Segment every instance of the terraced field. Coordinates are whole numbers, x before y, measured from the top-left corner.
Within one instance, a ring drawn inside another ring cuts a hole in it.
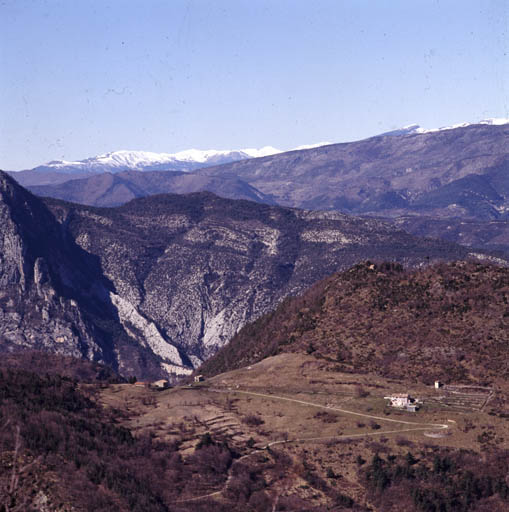
[[[446,385],[442,390],[441,394],[435,397],[431,397],[427,398],[427,402],[451,409],[466,411],[479,411],[483,409],[493,395],[494,391],[493,388],[473,386],[460,386]]]

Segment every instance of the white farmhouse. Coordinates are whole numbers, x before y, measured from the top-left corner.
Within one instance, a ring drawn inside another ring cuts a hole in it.
[[[419,408],[423,401],[412,397],[407,393],[397,393],[383,398],[390,401],[390,405],[396,408],[405,409],[411,412],[416,412]]]
[[[385,398],[383,399],[390,400],[390,405],[394,407],[401,408],[405,408],[409,405],[410,405],[412,400],[409,394],[407,393],[397,393],[390,396],[383,397]]]
[[[152,382],[151,387],[159,389],[166,389],[169,387],[169,383],[168,380],[162,379],[161,380],[157,380],[159,381]]]

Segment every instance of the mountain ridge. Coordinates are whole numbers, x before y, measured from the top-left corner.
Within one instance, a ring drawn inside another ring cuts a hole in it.
[[[265,146],[261,148],[249,148],[225,150],[219,150],[211,149],[207,150],[191,149],[171,153],[140,150],[117,150],[75,161],[53,160],[30,169],[19,170],[13,172],[22,172],[31,171],[46,172],[53,171],[66,173],[79,172],[85,173],[108,172],[117,172],[133,170],[191,170],[198,167],[202,164],[209,166],[251,158],[258,158],[286,152],[296,151],[336,144],[326,141],[312,144],[306,144],[287,150],[281,150],[271,146]],[[443,127],[427,129],[417,124],[413,124],[364,138],[358,141],[342,142],[349,143],[384,136],[399,136],[437,132],[477,125],[484,125],[497,126],[509,124],[509,119],[503,118],[489,118],[473,123],[465,122]],[[185,169],[186,162],[191,168]]]
[[[423,128],[418,124],[412,124],[399,128],[385,132],[380,134],[380,136],[397,136],[415,134],[429,133],[442,131],[465,127],[477,124],[482,125],[500,126],[499,125],[509,124],[509,118],[487,118],[474,123],[464,122],[442,127],[429,129]]]
[[[212,166],[195,170],[192,175],[213,177],[218,185],[213,191],[222,195],[218,180],[238,180],[256,189],[257,193],[280,205],[307,209],[336,210],[351,214],[384,217],[396,217],[412,214],[445,218],[460,217],[479,220],[504,219],[509,213],[509,151],[506,144],[509,139],[509,124],[473,124],[454,128],[399,136],[378,136],[351,143],[334,144]],[[29,186],[47,184],[48,188],[38,188],[37,192],[43,195],[54,195],[66,199],[79,199],[65,196],[65,186],[56,187],[63,181],[61,174],[23,171],[11,174],[22,184]],[[73,178],[89,178],[77,175]]]
[[[191,170],[198,167],[202,164],[218,164],[238,160],[279,153],[280,150],[267,146],[259,149],[223,150],[198,150],[194,149],[186,150],[175,153],[159,153],[144,151],[120,150],[103,154],[77,161],[52,161],[31,170],[40,171],[54,170],[59,172],[70,173],[77,171],[92,172],[102,172],[106,169],[110,172],[117,172],[131,170]]]
[[[27,183],[27,180],[35,181],[37,175],[46,174],[64,175],[60,179],[73,179],[74,175],[83,176],[98,174],[107,172],[112,173],[127,171],[175,171],[190,172],[202,167],[217,165],[234,161],[262,157],[284,152],[271,146],[265,146],[261,148],[250,148],[227,150],[203,150],[193,149],[185,150],[174,153],[160,153],[138,150],[118,150],[76,161],[54,160],[37,166],[31,169],[16,171],[10,171],[10,175],[17,176],[21,184]],[[328,144],[327,142],[315,144],[303,145],[293,149],[298,150],[306,149]]]
[[[242,200],[228,200],[205,192],[186,195],[165,194],[136,199],[118,208],[102,208],[80,205],[49,198],[42,200],[23,189],[5,174],[0,174],[0,181],[7,192],[1,195],[3,257],[0,307],[3,349],[37,348],[84,357],[109,364],[124,376],[155,377],[162,375],[176,376],[189,373],[222,346],[246,323],[273,309],[284,297],[299,293],[318,280],[367,258],[382,260],[391,258],[411,266],[422,265],[430,261],[468,258],[470,250],[450,243],[416,238],[374,219],[359,219],[335,212],[312,212],[279,207]]]
[[[124,171],[113,174],[109,173],[96,174],[87,178],[81,178],[70,180],[60,184],[26,186],[35,194],[44,197],[50,197],[92,206],[102,206],[109,207],[118,206],[136,198],[165,193],[177,193],[182,194],[205,191],[211,192],[226,198],[235,199],[244,199],[269,204],[274,204],[273,200],[239,178],[231,177],[200,176],[195,174],[175,171]]]
[[[471,262],[442,263],[411,271],[393,263],[379,264],[367,261],[320,281],[300,296],[286,299],[276,310],[245,326],[227,345],[199,369],[209,376],[249,365],[279,353],[306,353],[338,363],[338,371],[376,374],[389,378],[432,384],[434,380],[483,384],[488,380],[506,379],[509,374],[507,335],[509,331],[509,269]]]
[[[390,217],[401,209],[411,210],[420,197],[471,175],[486,175],[497,182],[498,189],[507,190],[507,169],[509,165],[509,151],[506,146],[509,135],[509,125],[477,125],[421,134],[411,134],[398,137],[388,136],[374,137],[357,142],[336,144],[298,152],[289,152],[253,160],[248,160],[197,170],[198,174],[237,176],[264,193],[270,193],[279,205],[311,209],[334,209],[347,213],[368,215],[373,214]],[[458,213],[447,208],[461,201],[462,190],[461,185],[446,206],[434,207],[434,214],[444,216],[453,216]],[[509,196],[504,195],[504,202],[494,202],[482,197],[478,198],[502,214],[509,203]],[[470,202],[459,206],[460,214],[469,215]]]

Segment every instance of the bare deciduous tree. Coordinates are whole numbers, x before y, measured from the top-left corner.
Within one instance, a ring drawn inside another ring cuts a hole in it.
[[[28,501],[28,497],[20,495],[20,477],[39,461],[39,457],[26,464],[21,464],[21,457],[22,439],[19,425],[15,426],[14,445],[12,467],[9,478],[0,483],[0,492],[2,499],[2,506],[5,512],[20,512],[27,509]],[[9,419],[0,430],[4,430],[10,425]]]

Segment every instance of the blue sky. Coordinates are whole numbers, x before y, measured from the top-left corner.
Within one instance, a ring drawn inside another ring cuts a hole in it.
[[[12,170],[27,168],[55,159],[78,159],[120,149],[172,152],[191,148],[214,149],[271,146],[286,149],[308,143],[355,140],[413,123],[429,128],[492,117],[509,117],[509,34],[509,3],[505,0],[75,0],[0,0],[0,168]]]

